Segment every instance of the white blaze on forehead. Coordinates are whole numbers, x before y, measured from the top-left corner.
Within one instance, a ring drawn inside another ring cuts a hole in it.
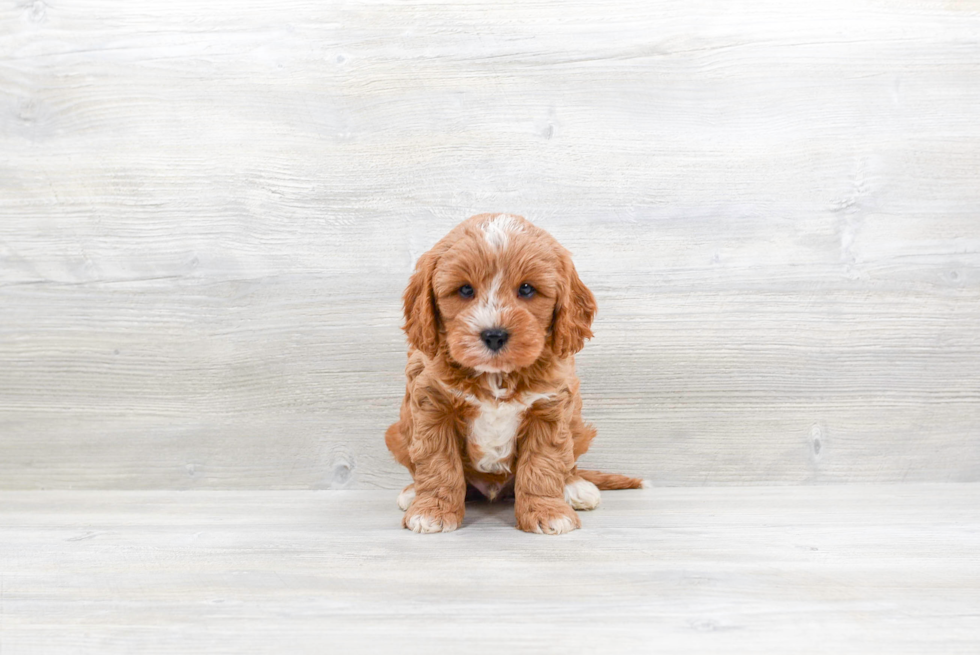
[[[519,233],[523,231],[523,227],[515,216],[506,214],[500,214],[490,219],[482,225],[483,234],[485,239],[490,246],[499,251],[504,249],[507,245],[509,235]]]
[[[493,279],[485,297],[480,301],[467,318],[467,322],[472,329],[479,331],[500,327],[501,318],[501,308],[499,302],[499,293],[502,282],[502,273],[497,273]]]

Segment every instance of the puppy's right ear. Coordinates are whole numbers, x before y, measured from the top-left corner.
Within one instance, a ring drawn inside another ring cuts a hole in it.
[[[440,338],[438,310],[432,280],[436,265],[437,258],[431,251],[422,255],[418,260],[403,297],[405,323],[404,328],[410,344],[431,359],[435,358],[438,351]]]

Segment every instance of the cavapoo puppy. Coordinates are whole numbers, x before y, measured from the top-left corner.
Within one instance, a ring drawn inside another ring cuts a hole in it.
[[[641,488],[641,479],[577,469],[576,462],[595,436],[595,429],[582,421],[579,382],[575,372],[574,356],[592,336],[591,325],[597,306],[593,295],[578,276],[569,254],[551,235],[521,217],[505,214],[480,214],[461,223],[419,259],[404,295],[405,330],[410,344],[406,369],[407,386],[398,421],[386,431],[386,444],[397,460],[409,469],[414,481],[397,497],[405,528],[422,533],[453,531],[462,523],[468,486],[491,500],[513,493],[517,527],[530,533],[563,534],[581,526],[574,509],[591,510],[599,504],[601,489]]]

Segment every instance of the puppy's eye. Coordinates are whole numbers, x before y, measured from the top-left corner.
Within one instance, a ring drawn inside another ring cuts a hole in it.
[[[529,283],[524,283],[519,287],[518,292],[519,296],[523,298],[530,298],[537,292]]]
[[[474,288],[470,285],[467,284],[460,287],[458,291],[459,295],[463,298],[472,298],[474,295]]]

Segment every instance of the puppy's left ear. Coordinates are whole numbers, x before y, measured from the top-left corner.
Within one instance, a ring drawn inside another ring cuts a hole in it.
[[[581,350],[584,346],[585,340],[592,337],[591,325],[597,310],[595,298],[579,277],[569,254],[565,253],[562,258],[563,278],[559,286],[552,324],[552,346],[555,353],[559,358],[564,358]]]

